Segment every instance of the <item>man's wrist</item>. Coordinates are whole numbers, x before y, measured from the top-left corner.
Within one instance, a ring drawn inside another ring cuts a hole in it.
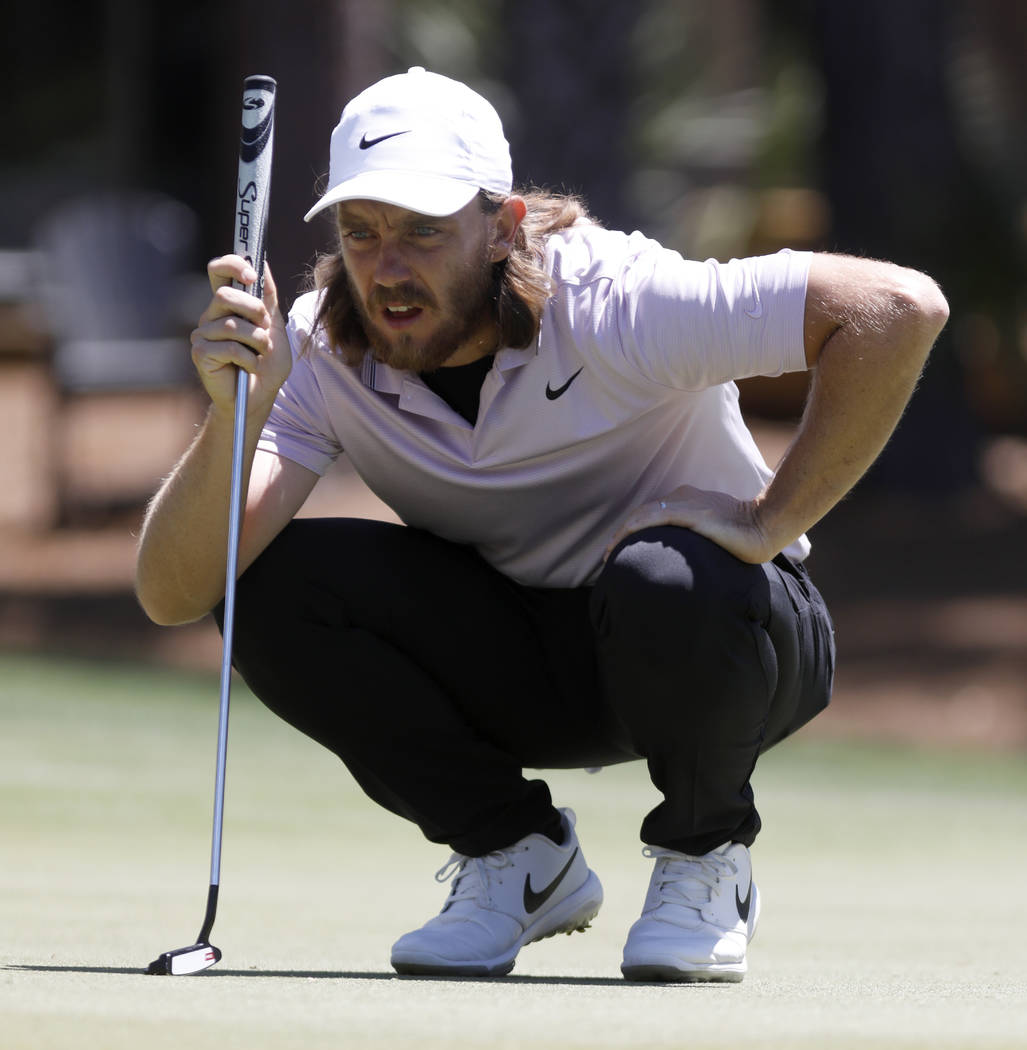
[[[800,537],[806,529],[787,519],[776,507],[769,487],[751,503],[752,526],[755,533],[759,536],[764,556],[761,560],[765,562],[770,560]]]

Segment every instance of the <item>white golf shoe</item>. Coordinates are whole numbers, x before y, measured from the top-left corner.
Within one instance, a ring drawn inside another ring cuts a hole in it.
[[[560,846],[543,834],[533,834],[504,849],[477,858],[454,854],[435,877],[441,883],[452,877],[451,891],[440,913],[419,929],[403,935],[392,947],[391,964],[398,973],[422,975],[501,976],[511,971],[521,946],[557,934],[585,930],[600,908],[603,896],[599,879],[587,866],[574,830],[575,816],[568,808],[562,810],[565,839]]]
[[[746,951],[757,924],[760,907],[758,891],[753,879],[748,847],[737,843],[726,843],[706,855],[697,857],[647,846],[642,852],[656,861],[641,916],[631,927],[624,949],[621,971],[627,980],[691,982],[741,982],[747,969]]]

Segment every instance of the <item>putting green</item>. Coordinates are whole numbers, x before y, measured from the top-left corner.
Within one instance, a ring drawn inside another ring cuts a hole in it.
[[[1027,773],[1021,756],[931,751],[819,740],[812,730],[764,757],[755,784],[765,827],[752,855],[765,906],[744,984],[720,987],[630,986],[619,978],[620,945],[641,904],[650,870],[637,838],[638,820],[656,798],[639,763],[602,772],[546,774],[558,802],[576,809],[584,850],[607,890],[605,907],[588,934],[547,940],[524,950],[511,977],[499,981],[398,979],[387,966],[391,940],[437,911],[446,891],[431,878],[447,854],[363,799],[341,764],[271,716],[237,684],[230,731],[221,904],[212,940],[225,952],[218,967],[192,978],[148,978],[142,970],[159,952],[191,943],[202,918],[208,872],[217,699],[217,681],[147,669],[0,655],[0,1046],[3,1050],[213,1048],[448,1048],[456,1043],[491,1048],[722,1047],[771,1048],[1023,1048],[1027,1029],[1027,896]]]

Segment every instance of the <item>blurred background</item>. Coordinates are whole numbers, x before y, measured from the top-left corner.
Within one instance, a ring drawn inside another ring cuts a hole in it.
[[[313,0],[287,5],[264,0],[143,4],[128,0],[34,4],[7,3],[0,51],[7,71],[0,170],[0,414],[5,454],[0,462],[0,650],[216,668],[221,644],[210,623],[163,630],[148,624],[131,596],[135,536],[146,500],[186,446],[204,407],[188,364],[188,334],[206,301],[205,261],[230,247],[241,81],[249,73],[270,73],[280,84],[268,253],[286,306],[302,288],[315,254],[331,241],[328,225],[301,222],[328,168],[328,137],[346,100],[374,80],[417,64],[466,81],[495,102],[512,141],[516,181],[579,192],[606,226],[643,230],[690,257],[723,259],[793,246],[886,258],[930,272],[948,294],[953,314],[902,425],[880,460],[850,498],[813,531],[812,571],[835,613],[840,649],[836,701],[818,731],[1022,748],[1027,742],[1027,6],[1018,0],[718,0],[717,4],[672,0]],[[802,410],[806,376],[742,383],[743,406],[769,461],[776,462]],[[320,484],[305,512],[389,516],[343,462]]]

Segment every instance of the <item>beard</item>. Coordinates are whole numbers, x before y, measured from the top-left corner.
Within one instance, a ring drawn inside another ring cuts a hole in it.
[[[370,291],[366,305],[347,274],[353,309],[374,359],[396,369],[418,372],[433,371],[442,366],[460,348],[480,332],[489,321],[495,321],[497,292],[491,255],[492,245],[484,244],[478,258],[451,271],[438,299],[411,282],[387,288],[377,285]],[[389,334],[382,331],[372,318],[372,311],[382,309],[386,303],[431,309],[437,314],[436,329],[426,337],[419,338],[405,333]]]

